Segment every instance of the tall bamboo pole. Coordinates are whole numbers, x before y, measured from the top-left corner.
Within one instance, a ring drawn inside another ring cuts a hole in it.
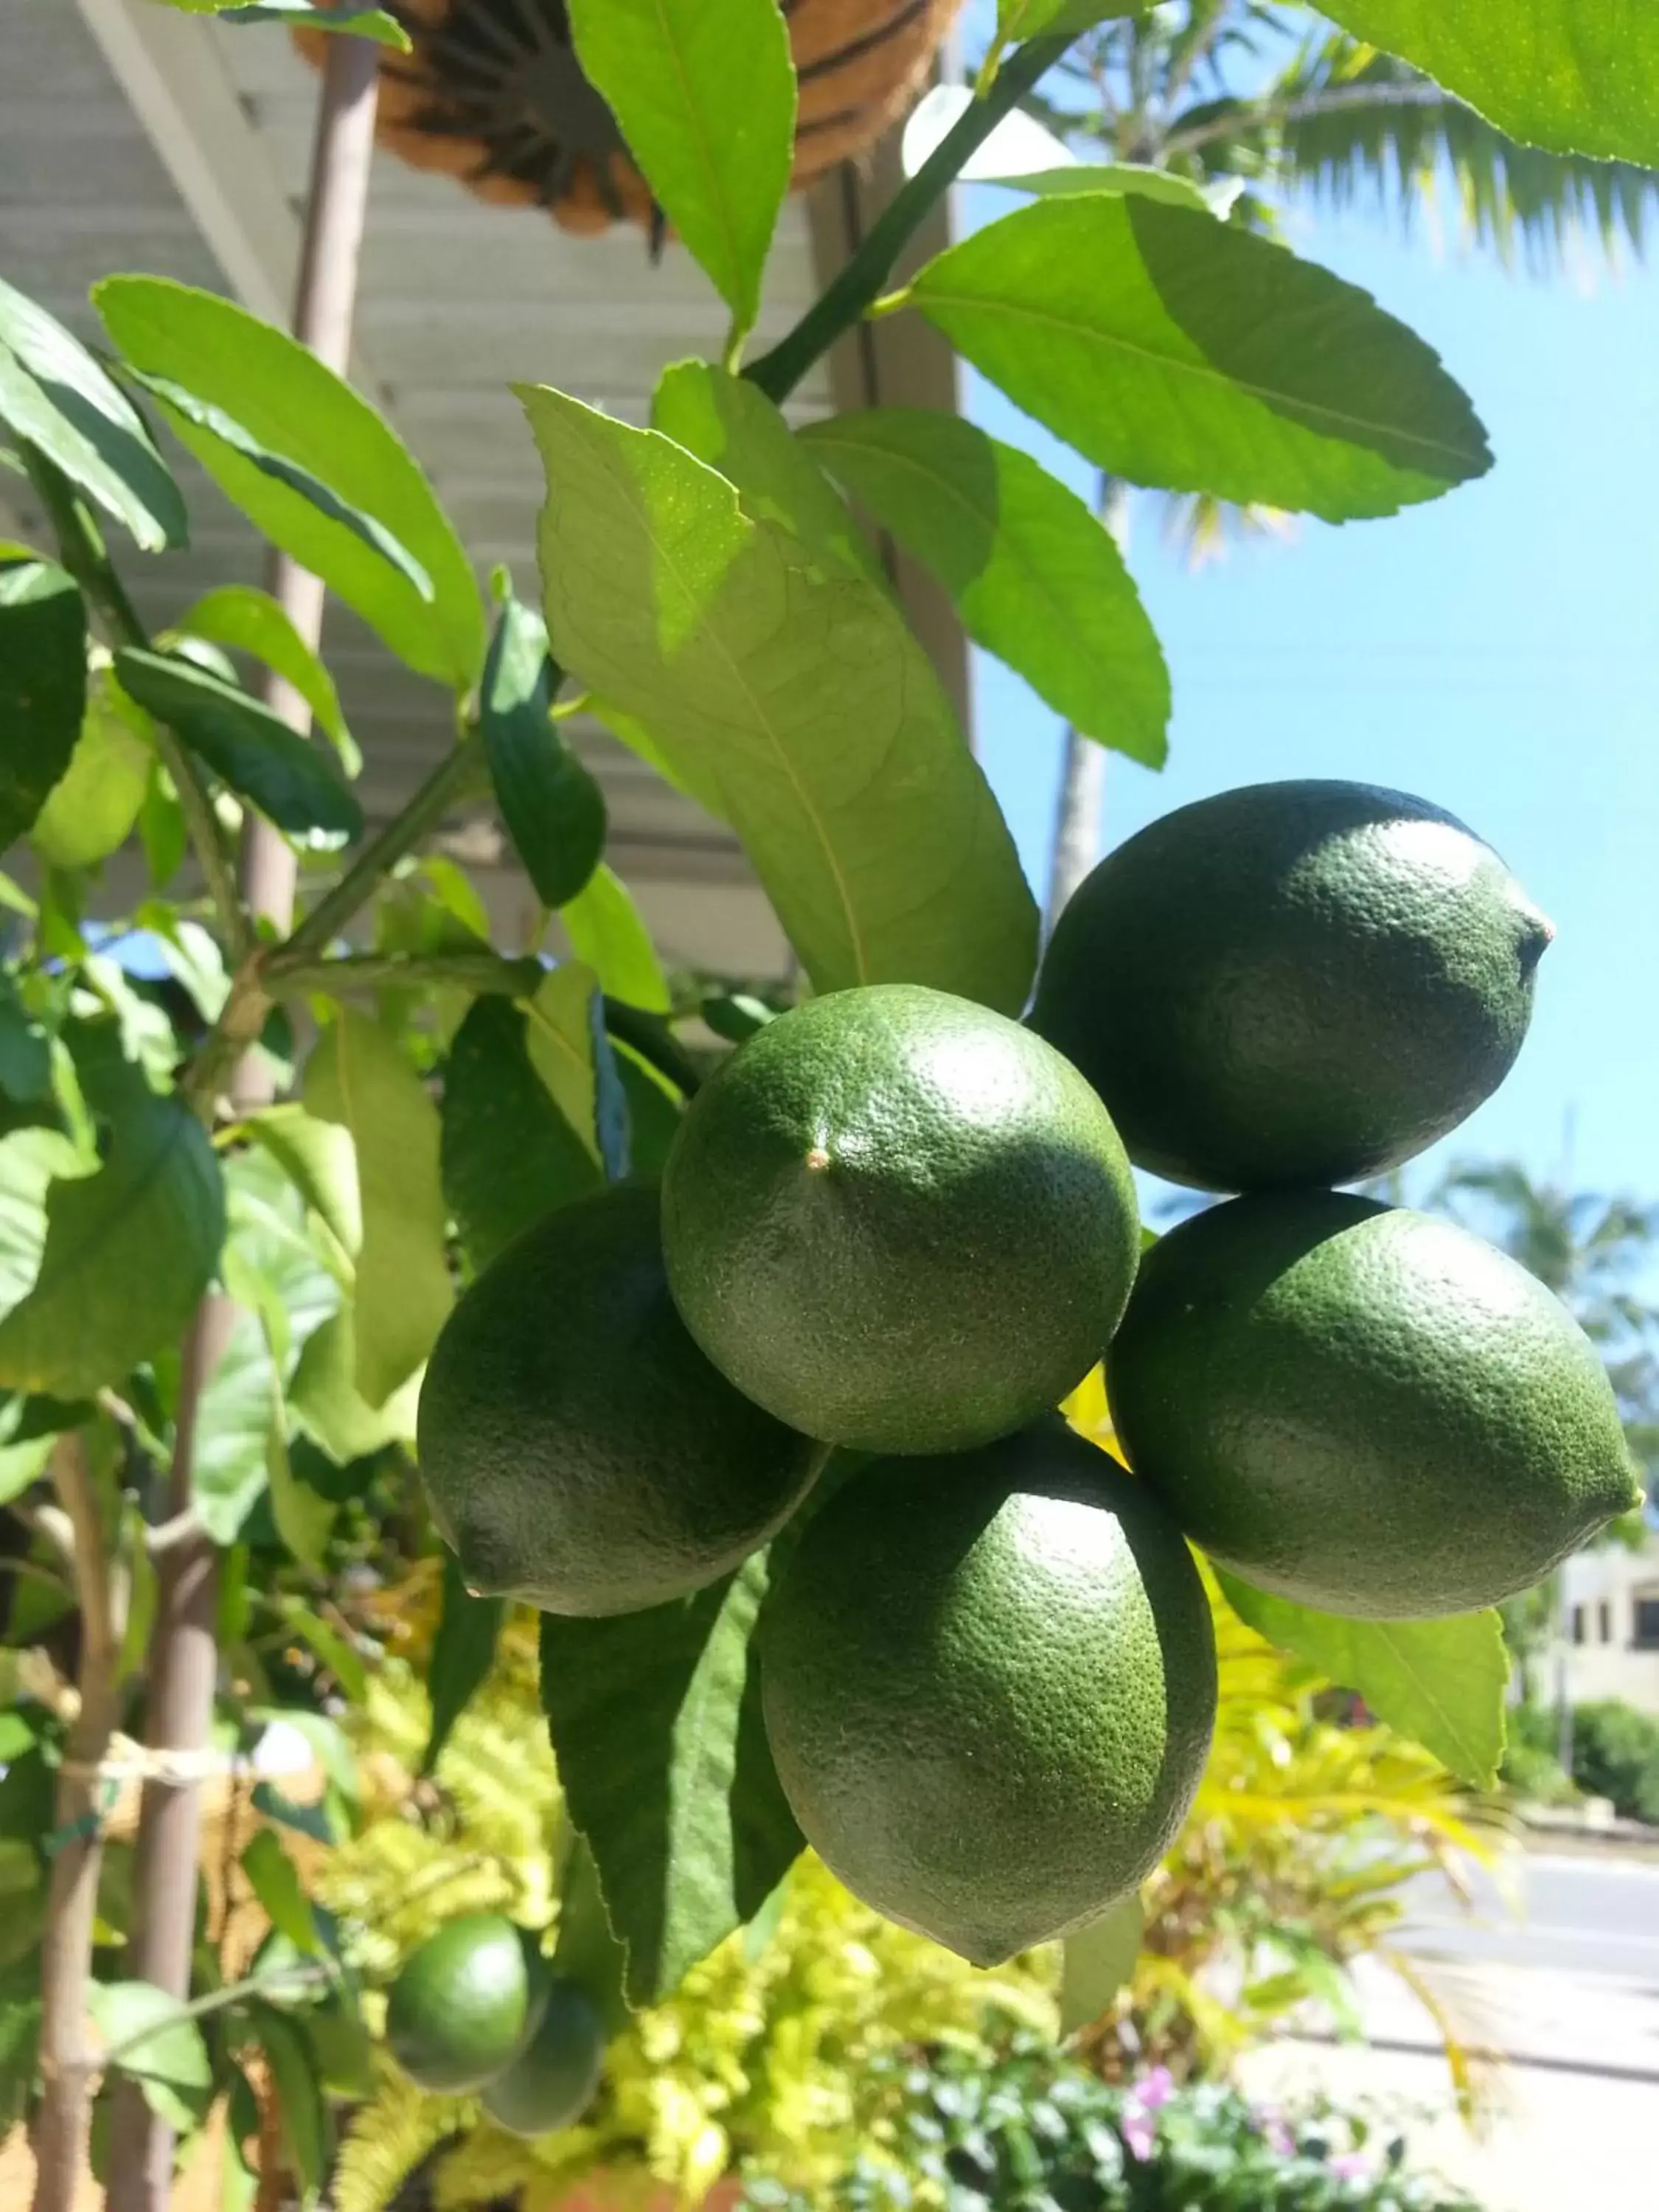
[[[294,333],[328,367],[343,374],[349,362],[361,251],[367,213],[378,81],[378,48],[369,40],[341,35],[330,40],[320,95],[294,317]],[[145,1732],[150,1746],[188,1753],[205,1745],[210,1733],[217,1670],[218,1556],[204,1534],[186,1539],[168,1553],[160,1576]],[[200,1833],[199,1784],[155,1780],[144,1787],[137,1848],[132,1972],[183,2000],[189,1991]],[[135,2085],[124,2081],[117,2089],[112,2134],[110,2212],[164,2212],[172,2189],[173,2131],[151,2111]],[[170,1510],[179,1515],[190,1510],[195,1407],[228,1338],[234,1310],[221,1293],[204,1299],[186,1342]],[[270,825],[250,817],[241,857],[241,890],[248,908],[286,933],[292,921],[297,868],[293,850]],[[325,588],[284,553],[272,554],[268,586],[305,641],[314,649],[320,638]],[[270,1101],[270,1076],[258,1054],[246,1054],[231,1081],[233,1102],[244,1111]],[[265,684],[266,701],[301,735],[310,732],[310,709],[289,684],[273,675]]]

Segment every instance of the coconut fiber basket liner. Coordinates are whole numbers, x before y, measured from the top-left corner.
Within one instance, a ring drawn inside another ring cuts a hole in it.
[[[453,174],[479,198],[501,204],[545,207],[566,229],[590,233],[628,219],[659,233],[661,218],[605,105],[580,72],[570,42],[564,0],[382,0],[412,39],[412,54],[382,53],[377,136],[383,147],[412,167]],[[788,23],[799,86],[793,185],[799,189],[839,162],[863,153],[909,106],[963,0],[781,0]],[[298,29],[294,37],[309,59],[321,61],[325,34]]]

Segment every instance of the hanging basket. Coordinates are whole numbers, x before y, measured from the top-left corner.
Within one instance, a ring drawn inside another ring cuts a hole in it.
[[[580,71],[570,41],[564,0],[383,0],[414,42],[412,54],[384,53],[376,137],[386,149],[414,167],[452,174],[480,198],[502,204],[544,207],[566,229],[589,234],[625,219],[657,232],[661,218],[606,106]],[[784,0],[799,86],[793,185],[798,189],[872,145],[916,94],[963,0]],[[296,29],[294,37],[308,59],[321,62],[326,34]]]

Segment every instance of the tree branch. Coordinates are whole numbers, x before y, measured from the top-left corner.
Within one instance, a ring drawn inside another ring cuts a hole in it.
[[[103,1850],[100,1769],[118,1716],[121,1620],[117,1583],[110,1572],[98,1498],[81,1431],[60,1437],[52,1453],[52,1476],[73,1535],[73,1556],[81,1617],[80,1705],[58,1779],[49,1910],[41,1955],[40,2104],[33,2130],[38,2172],[33,2212],[71,2212],[76,2200],[90,2118],[91,2081],[100,2061],[89,2048],[86,2033],[96,1897]]]
[[[898,191],[870,230],[856,253],[794,327],[743,373],[775,402],[781,404],[825,351],[867,311],[884,289],[902,249],[951,184],[969,157],[1071,42],[1065,36],[1034,39],[1006,57],[989,89],[969,107],[920,169]]]
[[[419,955],[355,953],[325,958],[295,957],[293,944],[273,955],[264,978],[271,994],[286,999],[319,991],[334,994],[388,987],[415,987],[440,983],[453,983],[480,995],[530,996],[549,971],[534,957],[514,959],[486,951],[456,951]]]
[[[486,770],[482,739],[467,734],[442,759],[403,809],[359,854],[339,881],[291,934],[269,966],[273,973],[288,955],[320,955],[368,899],[398,861],[443,819],[451,806]]]

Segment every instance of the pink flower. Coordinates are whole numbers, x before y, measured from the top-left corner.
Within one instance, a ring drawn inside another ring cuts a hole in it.
[[[1133,2106],[1125,2108],[1121,2124],[1121,2131],[1127,2148],[1136,2160],[1144,2163],[1151,2159],[1155,2143],[1155,2124],[1152,2116]]]
[[[1334,2178],[1344,2180],[1364,2180],[1370,2178],[1370,2167],[1369,2160],[1358,2150],[1339,2154],[1328,2160],[1328,2170]]]
[[[1132,2094],[1133,2100],[1148,2112],[1154,2112],[1170,2101],[1176,2093],[1176,2081],[1168,2067],[1160,2066],[1152,2069],[1133,2086]]]

